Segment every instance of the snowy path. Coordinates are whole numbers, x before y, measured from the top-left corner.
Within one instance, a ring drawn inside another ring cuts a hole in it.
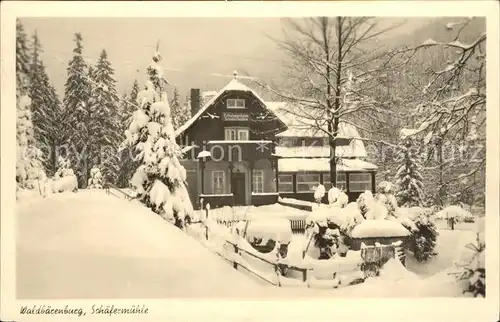
[[[239,272],[191,238],[150,212],[138,203],[125,201],[105,194],[101,191],[83,191],[76,194],[70,193],[19,205],[18,213],[17,272],[17,292],[19,298],[141,298],[192,297],[263,296],[270,288]]]

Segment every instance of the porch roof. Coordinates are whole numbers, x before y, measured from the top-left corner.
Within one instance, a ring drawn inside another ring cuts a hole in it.
[[[329,172],[330,170],[329,158],[314,158],[310,159],[300,158],[283,158],[278,161],[278,172]],[[347,172],[358,171],[373,171],[377,169],[377,166],[371,163],[358,159],[341,159],[337,164],[337,171],[343,171]]]
[[[330,158],[330,146],[298,146],[290,147],[280,146],[276,146],[276,150],[275,155],[284,158],[291,158],[295,157],[304,158]],[[341,157],[347,158],[354,157],[367,157],[367,153],[362,141],[358,140],[352,140],[349,145],[340,145],[336,147],[336,156]]]

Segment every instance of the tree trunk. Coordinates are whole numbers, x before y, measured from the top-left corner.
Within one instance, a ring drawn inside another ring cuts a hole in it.
[[[333,136],[331,146],[330,174],[332,185],[332,187],[336,187],[337,182],[336,177],[337,172],[336,169],[337,162],[336,151],[336,139],[338,136],[339,118],[338,114],[340,109],[341,81],[342,67],[342,24],[341,17],[337,17],[337,46],[338,48],[337,59],[336,82],[334,106],[333,119]]]

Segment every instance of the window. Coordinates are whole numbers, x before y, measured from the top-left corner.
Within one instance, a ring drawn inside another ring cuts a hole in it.
[[[315,188],[320,182],[320,174],[297,174],[297,192],[313,192]]]
[[[278,180],[278,191],[281,192],[289,192],[293,193],[293,176],[291,175],[279,175]]]
[[[244,109],[245,107],[245,100],[243,99],[227,99],[226,104],[227,102],[227,108],[236,109]]]
[[[237,140],[241,141],[245,140],[249,140],[249,132],[248,128],[226,128],[225,131],[225,140]]]
[[[337,172],[337,185],[336,183],[337,188],[341,190],[346,191],[346,173],[342,172]],[[325,187],[326,191],[330,190],[331,188],[330,175],[328,172],[327,174],[323,174],[323,184]]]
[[[347,191],[346,180],[346,173],[337,173],[337,180],[336,185],[338,189],[345,191]]]
[[[264,171],[262,170],[253,170],[252,182],[253,186],[253,191],[251,192],[259,193],[263,193],[264,191]]]
[[[213,171],[212,174],[212,193],[215,194],[224,194],[225,190],[224,188],[225,184],[225,175],[224,171]]]
[[[349,174],[349,191],[356,192],[363,192],[367,190],[371,191],[372,187],[372,177],[371,173],[353,173]]]

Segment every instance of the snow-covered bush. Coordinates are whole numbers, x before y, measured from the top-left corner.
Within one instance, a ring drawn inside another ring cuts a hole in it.
[[[58,165],[59,167],[54,176],[51,183],[52,191],[53,193],[68,192],[70,191],[75,192],[78,190],[78,181],[76,176],[73,171],[70,167],[70,161],[65,159],[61,155],[58,159]]]
[[[90,178],[88,181],[88,188],[91,189],[102,189],[102,175],[100,169],[96,167],[93,167],[90,171]]]
[[[269,217],[265,219],[257,219],[251,220],[247,226],[246,234],[248,238],[249,237],[260,239],[260,242],[266,244],[269,240],[273,240],[281,244],[289,244],[291,241],[293,236],[289,220],[285,219],[277,218],[270,219]]]
[[[436,255],[435,247],[437,242],[438,232],[432,216],[434,210],[429,208],[415,207],[406,208],[402,207],[397,210],[397,220],[402,223],[405,227],[409,229],[412,233],[409,239],[408,248],[413,254],[416,260],[420,262],[425,261]]]
[[[378,184],[377,193],[375,197],[375,200],[380,202],[384,205],[387,210],[387,216],[394,216],[395,213],[398,206],[397,201],[394,195],[394,187],[391,182],[383,181]]]
[[[348,202],[348,197],[344,192],[339,189],[335,187],[332,187],[328,192],[328,201],[330,205],[333,205],[338,206],[342,208],[346,206]]]
[[[318,208],[311,213],[306,219],[306,224],[308,228],[306,236],[309,240],[311,237],[314,241],[313,246],[319,249],[319,259],[327,259],[338,254],[342,257],[346,255],[349,248],[346,243],[346,239],[353,228],[364,220],[358,208],[357,203],[352,202],[343,208],[335,205],[330,205]]]
[[[389,214],[389,212],[386,206],[382,201],[376,200],[374,199],[372,203],[368,205],[368,210],[365,214],[365,219],[370,220],[383,220],[388,218]]]
[[[364,217],[369,210],[370,205],[374,202],[374,197],[371,191],[367,190],[359,195],[357,201],[358,206],[361,213]]]
[[[438,219],[442,219],[447,220],[450,229],[454,230],[454,227],[456,223],[465,221],[465,220],[469,218],[473,218],[472,214],[466,210],[460,207],[460,206],[453,205],[445,208],[436,213],[435,217]]]
[[[247,221],[240,221],[234,225],[234,231],[235,234],[245,238],[251,246],[260,252],[267,253],[277,249],[278,252],[283,259],[287,256],[288,246],[292,239],[293,234],[291,229],[289,219],[273,218],[271,219],[267,218],[265,219],[255,219]]]
[[[476,239],[474,243],[467,244],[466,246],[472,253],[472,255],[465,263],[459,264],[460,270],[458,277],[459,281],[463,286],[463,292],[471,295],[475,297],[485,297],[486,282],[485,261],[485,247],[484,224],[484,218],[479,218],[476,224]]]
[[[358,198],[356,202],[358,206],[360,212],[365,219],[371,220],[375,219],[379,220],[386,219],[389,215],[389,213],[385,203],[373,197],[372,191],[366,191],[361,193]]]
[[[324,185],[320,184],[315,188],[314,195],[314,199],[315,199],[317,203],[321,203],[321,201],[323,198],[326,192]]]

